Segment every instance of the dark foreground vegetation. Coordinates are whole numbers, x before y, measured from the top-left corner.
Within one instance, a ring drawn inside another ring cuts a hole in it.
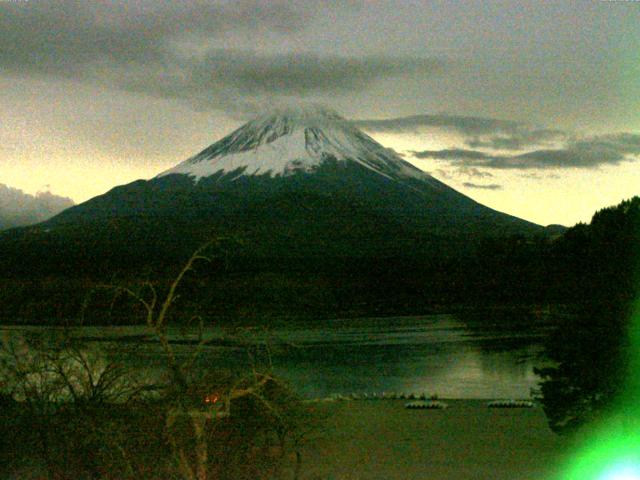
[[[636,301],[640,290],[640,197],[636,197],[615,207],[604,209],[595,214],[590,225],[578,225],[567,231],[556,245],[557,272],[558,286],[567,298],[573,301],[573,307],[547,341],[547,355],[555,365],[536,371],[543,378],[540,393],[551,429],[559,433],[571,433],[586,423],[596,419],[617,403],[629,381],[638,373],[630,370],[630,360],[640,346],[631,342],[632,327],[637,329],[639,320]]]
[[[101,350],[77,340],[69,329],[20,334],[7,331],[0,349],[0,474],[14,478],[81,479],[112,478],[207,480],[216,478],[235,479],[299,478],[302,462],[300,449],[317,422],[308,406],[272,373],[268,355],[261,356],[259,347],[252,349],[251,371],[224,371],[214,365],[194,368],[203,344],[202,337],[186,357],[178,355],[167,333],[170,312],[182,280],[196,262],[208,259],[197,251],[174,280],[165,295],[160,295],[150,284],[142,296],[124,287],[112,291],[130,296],[142,306],[147,327],[157,339],[166,363],[160,375],[137,372],[124,362],[122,349]]]
[[[16,274],[5,277],[0,292],[3,318],[19,323],[88,324],[134,323],[143,316],[153,329],[161,309],[157,298],[171,298],[171,309],[163,312],[161,324],[185,322],[196,317],[206,324],[218,320],[253,323],[287,317],[327,317],[394,314],[419,314],[465,307],[513,306],[550,309],[562,314],[556,330],[547,340],[547,354],[553,365],[537,370],[543,379],[539,394],[552,429],[558,433],[571,432],[609,408],[622,391],[628,373],[630,346],[628,332],[633,302],[637,294],[640,247],[640,197],[597,212],[589,225],[578,224],[555,238],[516,236],[504,238],[483,237],[458,255],[435,256],[266,258],[245,256],[248,250],[235,248],[243,240],[220,240],[207,251],[215,253],[214,261],[193,263],[179,274],[179,288],[174,284],[175,274],[167,263],[122,265],[122,271],[99,272],[90,264],[84,272],[80,263],[66,273]],[[235,400],[241,415],[216,417],[216,421],[199,424],[186,414],[188,402],[203,401],[204,390],[191,397],[192,380],[170,361],[171,383],[158,398],[111,404],[95,413],[92,402],[83,401],[57,408],[53,402],[35,403],[53,413],[40,414],[31,404],[3,398],[6,436],[23,439],[1,449],[11,457],[14,444],[38,453],[52,477],[62,475],[56,465],[67,464],[71,449],[83,453],[77,459],[80,470],[90,476],[116,456],[122,463],[110,470],[140,476],[140,468],[163,468],[163,474],[193,478],[179,468],[188,450],[198,464],[198,445],[207,445],[207,473],[223,467],[239,469],[225,478],[257,478],[277,471],[278,459],[288,458],[278,432],[293,432],[305,409],[267,372],[239,381],[215,371],[215,379],[227,378],[224,384],[230,406],[233,388],[251,393]],[[189,418],[185,437],[172,437],[168,412],[178,404],[184,418]],[[129,449],[142,452],[140,467],[126,463]],[[71,420],[96,416],[107,431],[92,427],[92,423]],[[41,432],[64,432],[66,440],[53,440]],[[228,460],[226,451],[238,434],[237,445],[227,453],[238,457]],[[176,445],[196,441],[181,454]],[[73,439],[91,442],[86,451]],[[279,397],[285,399],[282,408],[275,406]],[[94,444],[92,436],[105,434]],[[73,434],[78,427],[88,430]]]
[[[308,408],[286,389],[274,383],[265,384],[251,395],[246,395],[233,401],[231,412],[228,416],[216,416],[219,410],[217,405],[206,403],[207,388],[231,388],[216,374],[216,382],[207,384],[202,378],[191,389],[191,395],[179,399],[163,391],[151,397],[133,396],[116,400],[92,397],[88,391],[76,391],[76,397],[61,399],[28,398],[17,401],[5,394],[1,395],[0,426],[0,475],[4,478],[38,478],[61,479],[102,478],[121,479],[215,479],[297,478],[295,472],[300,469],[299,450],[302,436],[313,424]],[[245,382],[244,387],[249,388],[250,382]]]
[[[639,199],[635,198],[618,206],[597,212],[590,225],[578,224],[562,234],[551,235],[460,238],[411,238],[411,249],[403,236],[393,253],[360,251],[340,254],[334,251],[326,255],[284,255],[284,245],[272,249],[281,256],[266,256],[266,248],[257,237],[243,237],[242,233],[219,240],[213,248],[214,262],[199,265],[183,282],[183,294],[174,308],[178,318],[189,318],[196,313],[208,319],[253,323],[281,318],[326,318],[429,313],[467,307],[576,305],[597,297],[626,301],[631,294],[633,282],[631,266],[638,255],[637,231],[632,226]],[[176,274],[176,265],[182,265],[193,250],[184,251],[189,242],[176,233],[163,241],[151,238],[147,251],[126,252],[110,251],[99,258],[84,258],[72,245],[38,244],[37,249],[4,266],[0,280],[0,317],[4,323],[59,324],[77,320],[84,305],[89,304],[93,310],[83,320],[95,324],[135,323],[136,302],[125,296],[114,302],[110,293],[100,292],[100,286],[118,284],[134,289],[149,281],[160,291],[165,291]],[[121,246],[128,243],[114,238],[113,243]],[[390,242],[394,235],[383,227]],[[137,245],[139,239],[131,238],[131,245]]]

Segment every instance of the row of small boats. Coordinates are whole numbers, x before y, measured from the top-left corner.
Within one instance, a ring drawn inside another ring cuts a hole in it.
[[[447,408],[447,404],[438,400],[438,395],[429,395],[422,393],[372,392],[374,393],[353,393],[348,395],[336,394],[323,400],[330,401],[359,400],[384,400],[388,399],[395,400],[412,400],[404,405],[406,409],[443,409]],[[508,400],[496,400],[486,403],[487,408],[532,408],[535,406],[534,402],[527,400],[518,400],[510,399]]]

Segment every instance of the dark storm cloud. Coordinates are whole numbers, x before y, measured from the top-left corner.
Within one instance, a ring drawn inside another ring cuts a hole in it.
[[[471,178],[490,178],[494,176],[494,175],[488,172],[480,170],[474,167],[464,167],[459,169],[459,173]]]
[[[444,149],[442,150],[435,150],[413,151],[409,152],[416,158],[422,159],[429,158],[440,160],[460,160],[464,161],[467,160],[471,161],[484,160],[492,158],[485,153],[479,151],[460,149]]]
[[[427,114],[387,119],[361,120],[354,121],[355,126],[373,132],[410,133],[417,132],[425,128],[432,127],[436,127],[454,130],[466,135],[472,135],[489,134],[499,132],[517,132],[521,125],[517,122],[492,118],[454,115],[440,114]]]
[[[202,58],[188,59],[172,57],[165,62],[140,66],[115,67],[101,77],[110,76],[112,84],[124,90],[183,100],[200,109],[219,108],[227,110],[249,111],[262,110],[271,101],[277,102],[290,96],[298,101],[306,96],[323,95],[337,95],[361,91],[377,81],[413,73],[434,74],[442,68],[438,60],[405,58],[365,57],[354,58],[331,56],[320,56],[308,53],[264,54],[255,52],[217,49],[208,51]]]
[[[417,152],[412,152],[415,158],[428,158],[447,161],[453,164],[465,167],[477,167],[495,169],[540,169],[563,168],[594,169],[604,165],[616,165],[624,161],[637,160],[640,155],[640,134],[620,133],[588,137],[583,139],[567,142],[562,148],[554,149],[541,149],[514,155],[494,155],[480,151],[460,149],[429,150]]]
[[[237,102],[246,104],[274,97],[296,95],[336,94],[360,90],[379,80],[416,73],[423,75],[438,72],[442,66],[441,61],[409,57],[399,58],[373,55],[354,57],[293,52],[276,54],[250,50],[256,43],[248,44],[246,39],[272,34],[287,35],[302,30],[309,18],[303,3],[243,1],[222,5],[204,1],[184,2],[142,0],[107,4],[74,0],[0,3],[0,70],[30,76],[52,76],[99,83],[108,87],[186,101],[199,108],[224,108]],[[245,48],[224,49],[210,47],[236,37],[245,39],[232,42],[236,46],[244,42]]]
[[[521,150],[528,148],[544,145],[554,142],[565,140],[568,136],[567,132],[559,130],[547,129],[533,129],[529,130],[522,126],[519,131],[516,131],[510,134],[504,134],[496,136],[482,137],[475,137],[466,141],[466,145],[472,148],[485,148],[495,150]]]
[[[0,63],[4,69],[73,75],[84,65],[98,63],[125,64],[129,62],[164,62],[169,54],[168,41],[192,37],[220,37],[232,31],[272,31],[287,33],[301,29],[304,24],[304,16],[283,2],[239,1],[226,6],[204,1],[179,2],[164,0],[146,0],[111,2],[89,2],[82,0],[44,0],[32,2],[4,2],[0,4]]]
[[[193,66],[193,78],[199,86],[207,83],[232,85],[243,92],[253,92],[257,91],[287,94],[304,94],[314,92],[352,91],[367,86],[376,80],[417,72],[436,72],[441,68],[441,64],[435,60],[405,58],[401,59],[380,57],[348,58],[295,53],[265,56],[252,53],[218,50],[209,53],[204,61]]]
[[[533,147],[550,145],[554,142],[566,140],[569,136],[567,132],[555,129],[537,128],[518,122],[486,117],[479,117],[439,114],[423,115],[377,120],[360,120],[354,121],[355,125],[371,132],[410,133],[417,133],[430,128],[440,128],[456,132],[466,137],[465,144],[473,149],[481,148],[496,150],[521,150]]]
[[[499,157],[491,158],[485,166],[500,169],[536,169],[559,168],[572,168],[591,169],[599,167],[603,165],[615,165],[620,163],[625,159],[625,155],[619,151],[577,148],[574,145],[563,149],[547,149],[537,150],[514,156],[508,157]]]
[[[618,152],[622,154],[629,154],[636,155],[640,154],[640,134],[630,133],[617,133],[615,134],[609,134],[593,136],[585,139],[577,140],[573,142],[574,147],[580,149],[596,149],[606,151]]]
[[[223,94],[230,91],[238,95],[301,95],[323,93],[342,93],[362,89],[379,80],[409,73],[425,73],[438,71],[441,67],[439,61],[424,59],[402,59],[377,57],[353,58],[317,55],[305,53],[292,53],[275,55],[244,51],[224,50],[211,50],[201,59],[174,59],[180,67],[163,75],[164,66],[156,65],[157,70],[149,72],[149,67],[138,71],[130,69],[128,78],[120,82],[123,88],[170,97],[190,97],[206,100],[209,96],[212,102],[218,101]]]
[[[495,190],[500,190],[504,187],[498,184],[479,184],[468,182],[466,182],[462,184],[465,187],[474,189]]]
[[[557,179],[562,177],[560,175],[553,173],[547,173],[543,174],[537,173],[521,173],[517,175],[521,178],[525,178],[535,180]]]

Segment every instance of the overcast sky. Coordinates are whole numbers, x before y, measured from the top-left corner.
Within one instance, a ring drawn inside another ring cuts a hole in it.
[[[152,176],[199,151],[257,113],[279,105],[302,102],[324,103],[351,119],[380,142],[453,187],[487,205],[542,224],[587,221],[595,210],[640,192],[640,1],[376,1],[318,0],[300,1],[246,0],[232,2],[155,0],[102,1],[80,0],[9,0],[0,2],[0,182],[33,193],[50,184],[52,191],[81,202],[118,184]]]

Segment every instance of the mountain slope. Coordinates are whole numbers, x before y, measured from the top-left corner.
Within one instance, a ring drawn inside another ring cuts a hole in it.
[[[518,234],[514,241],[527,243],[522,234],[545,235],[543,227],[488,209],[414,167],[331,112],[315,109],[279,112],[254,120],[187,160],[149,180],[140,180],[124,185],[67,210],[39,225],[0,232],[0,296],[0,319],[34,323],[59,323],[77,315],[98,284],[130,282],[134,286],[150,279],[162,292],[193,251],[207,240],[226,238],[212,265],[198,264],[198,274],[187,279],[176,314],[185,319],[197,315],[262,321],[275,316],[335,317],[340,316],[425,313],[431,305],[486,300],[488,294],[503,292],[503,283],[493,283],[486,292],[487,279],[504,278],[491,268],[499,264],[486,244],[501,244],[500,236]],[[87,321],[112,323],[113,298],[101,297]],[[130,322],[135,306],[124,303],[114,306],[121,316],[117,321]],[[514,275],[504,285],[519,286],[524,275],[516,267]]]
[[[341,258],[406,257],[455,253],[480,237],[517,233],[543,233],[541,227],[483,206],[421,171],[352,126],[335,113],[319,108],[271,113],[250,122],[191,158],[147,181],[141,180],[114,189],[66,211],[39,226],[14,233],[10,239],[0,238],[7,250],[11,244],[17,255],[25,243],[61,249],[68,264],[90,268],[110,269],[148,262],[170,262],[182,257],[210,237],[232,235],[242,240],[238,257],[258,259],[279,258]],[[56,260],[41,259],[43,265]]]
[[[376,213],[386,213],[410,223],[427,223],[434,228],[457,229],[474,225],[497,229],[536,230],[537,226],[514,217],[499,213],[479,204],[418,169],[352,126],[333,112],[314,108],[281,112],[264,116],[248,123],[196,155],[148,181],[139,181],[113,190],[59,216],[51,224],[65,223],[76,218],[93,218],[119,216],[166,215],[175,216],[177,212],[188,217],[209,211],[213,214],[231,214],[249,208],[253,202],[268,202],[271,196],[306,193],[328,196],[339,196],[357,205],[362,205]]]

